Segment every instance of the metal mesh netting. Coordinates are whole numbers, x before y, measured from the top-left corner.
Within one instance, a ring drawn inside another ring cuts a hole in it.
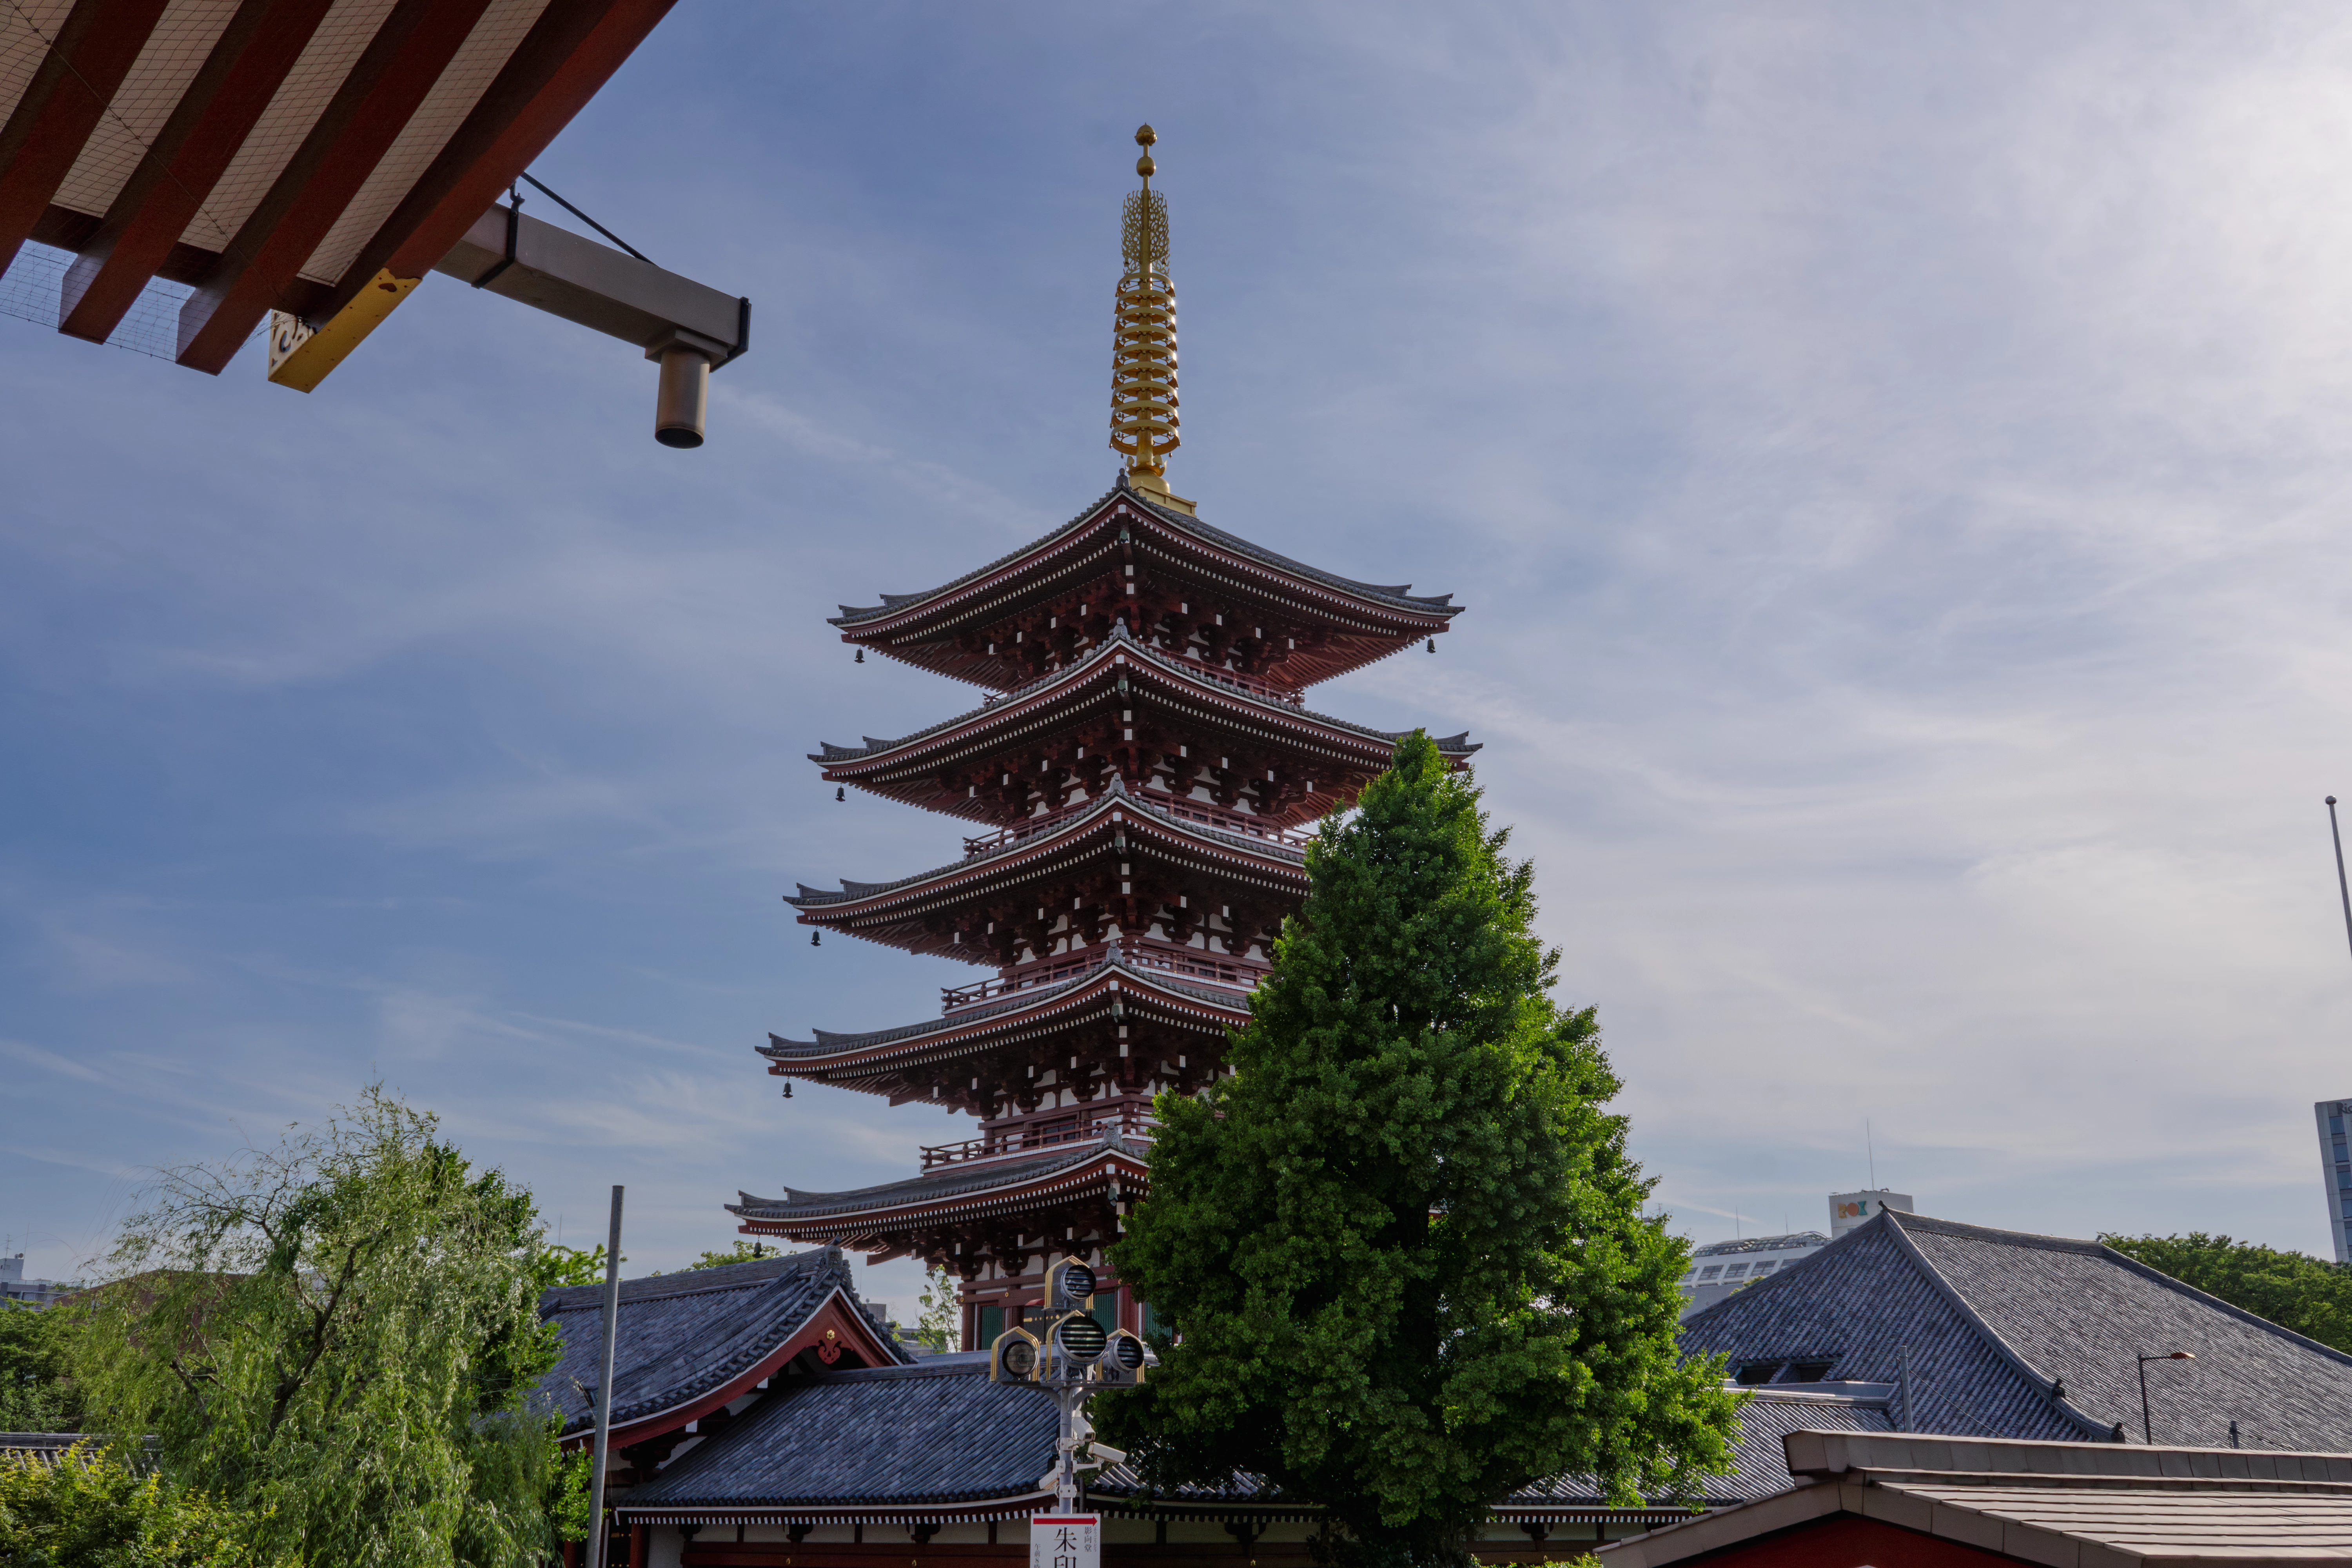
[[[85,142],[70,171],[54,196],[56,205],[93,216],[104,216],[169,118],[237,9],[235,0],[171,0],[132,67]],[[207,241],[205,248],[221,249],[227,240],[226,235]]]
[[[59,321],[61,284],[74,258],[72,253],[29,242],[21,247],[17,258],[0,279],[0,313],[54,330]],[[108,341],[109,345],[169,361],[176,356],[178,309],[194,290],[190,287],[152,278]]]

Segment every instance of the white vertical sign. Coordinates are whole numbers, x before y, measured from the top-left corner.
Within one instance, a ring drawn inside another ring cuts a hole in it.
[[[1034,1515],[1030,1521],[1030,1568],[1100,1568],[1100,1515]]]

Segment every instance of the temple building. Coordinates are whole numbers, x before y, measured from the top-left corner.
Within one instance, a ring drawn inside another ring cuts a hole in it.
[[[982,966],[986,977],[944,993],[939,1017],[865,1032],[770,1039],[770,1073],[971,1113],[978,1135],[923,1152],[921,1171],[903,1180],[847,1193],[789,1190],[730,1205],[746,1233],[942,1266],[961,1278],[965,1348],[983,1346],[1039,1299],[1045,1269],[1060,1256],[1082,1257],[1103,1271],[1097,1315],[1139,1332],[1145,1315],[1100,1256],[1149,1184],[1152,1098],[1162,1088],[1192,1093],[1214,1079],[1282,923],[1306,896],[1305,833],[1389,766],[1399,736],[1309,709],[1307,688],[1434,638],[1461,609],[1449,599],[1347,578],[1294,561],[1208,523],[1165,479],[1181,429],[1168,218],[1143,128],[1142,187],[1126,197],[1115,333],[1111,445],[1126,459],[1113,488],[1037,542],[929,591],[844,610],[833,622],[847,643],[981,688],[979,706],[909,735],[815,752],[825,781],[971,822],[960,859],[906,877],[800,889],[790,900],[805,926]],[[1459,763],[1476,749],[1457,735],[1437,744]]]

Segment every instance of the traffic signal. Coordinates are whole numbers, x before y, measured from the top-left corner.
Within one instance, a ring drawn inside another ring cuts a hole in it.
[[[1047,1289],[1045,1309],[1050,1314],[1087,1310],[1097,1284],[1094,1270],[1081,1259],[1066,1258],[1049,1268],[1046,1279]]]
[[[1106,1347],[1096,1361],[1093,1376],[1097,1383],[1109,1387],[1133,1387],[1145,1382],[1149,1355],[1148,1349],[1143,1341],[1130,1331],[1121,1329],[1108,1334]]]
[[[1016,1327],[1001,1333],[990,1347],[990,1374],[992,1381],[1003,1384],[1035,1383],[1039,1377],[1042,1358],[1038,1340],[1024,1329]]]

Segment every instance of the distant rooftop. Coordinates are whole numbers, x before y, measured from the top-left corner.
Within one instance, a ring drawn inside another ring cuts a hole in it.
[[[1718,1242],[1695,1247],[1692,1254],[1694,1258],[1717,1257],[1726,1255],[1783,1251],[1828,1246],[1830,1238],[1822,1233],[1808,1231],[1785,1235]]]

